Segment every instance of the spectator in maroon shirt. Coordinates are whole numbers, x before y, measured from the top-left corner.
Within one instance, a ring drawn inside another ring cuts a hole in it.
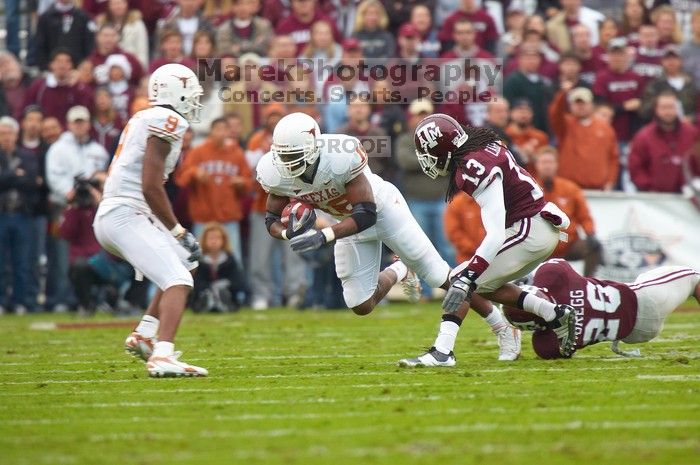
[[[571,29],[572,39],[572,53],[579,58],[581,66],[580,77],[588,86],[592,86],[595,81],[595,76],[597,72],[607,67],[600,57],[600,52],[597,52],[592,46],[592,41],[591,32],[588,27],[582,24],[577,24]]]
[[[160,57],[152,60],[149,69],[149,73],[153,73],[156,69],[165,64],[172,63],[178,63],[194,70],[196,64],[193,59],[184,55],[182,47],[182,35],[177,29],[163,29],[160,34]]]
[[[44,115],[48,117],[56,117],[61,124],[65,124],[65,117],[70,108],[77,105],[81,105],[92,108],[92,91],[80,83],[75,83],[73,79],[73,62],[70,52],[64,49],[56,49],[49,64],[49,72],[45,77],[35,79],[27,91],[25,99],[25,107],[32,104],[39,105],[44,111]]]
[[[574,83],[573,87],[583,87],[590,88],[591,84],[588,82],[583,80],[581,73],[581,61],[579,57],[571,52],[562,54],[559,63],[559,69],[558,78],[555,84],[555,91],[561,88],[562,83],[566,82],[570,82]]]
[[[680,192],[684,182],[682,162],[684,158],[690,151],[698,138],[698,131],[691,125],[681,120],[678,110],[679,106],[678,98],[671,92],[664,92],[656,98],[654,121],[643,127],[635,136],[631,143],[631,149],[628,162],[629,169],[632,180],[638,189],[642,191],[665,192]]]
[[[644,0],[624,0],[623,13],[620,31],[621,35],[626,36],[631,42],[635,42],[638,38],[638,32],[640,27],[644,24],[649,24],[650,22],[649,11],[645,4]]]
[[[526,30],[522,42],[516,49],[516,53],[510,58],[505,63],[503,72],[505,77],[517,71],[519,66],[519,58],[520,50],[524,48],[537,50],[541,58],[538,73],[543,76],[551,80],[555,80],[557,75],[558,69],[557,64],[560,58],[559,54],[551,48],[545,40],[543,34],[537,30]]]
[[[317,0],[291,0],[291,7],[290,14],[283,19],[279,21],[275,29],[276,34],[281,34],[290,35],[294,40],[297,46],[297,54],[301,53],[310,40],[311,30],[312,24],[320,20],[324,20],[328,22],[332,25],[334,38],[336,42],[341,42],[342,38],[334,21],[317,8]]]
[[[593,47],[595,51],[604,63],[608,63],[607,50],[609,41],[617,37],[619,29],[617,22],[612,18],[607,18],[599,24],[599,43]]]
[[[638,40],[634,62],[631,69],[644,78],[645,84],[658,77],[662,74],[661,60],[663,53],[663,48],[659,47],[659,36],[657,28],[654,25],[646,24],[639,27]]]
[[[137,57],[119,47],[120,34],[114,25],[107,23],[101,26],[95,37],[95,48],[89,57],[95,68],[95,72],[99,73],[99,67],[104,64],[107,59],[110,55],[119,54],[124,55],[128,61],[131,67],[131,77],[129,81],[130,85],[137,85],[143,75],[143,69]]]
[[[431,10],[425,5],[420,4],[414,6],[411,12],[411,16],[410,21],[419,32],[421,39],[418,48],[421,56],[428,58],[436,58],[440,55],[441,44],[438,38],[438,32],[433,23]]]
[[[95,92],[95,108],[92,114],[92,119],[91,138],[95,140],[106,149],[109,153],[113,153],[118,138],[123,128],[123,122],[114,107],[112,101],[112,97],[109,91],[105,87],[100,87]]]
[[[477,33],[476,40],[477,45],[493,54],[496,47],[499,36],[493,18],[487,13],[485,9],[481,8],[476,0],[462,0],[459,9],[446,19],[438,35],[438,37],[442,44],[442,50],[449,50],[453,45],[453,28],[456,22],[460,19],[467,19],[472,22]]]
[[[445,52],[440,57],[444,59],[463,59],[467,58],[482,59],[490,59],[494,58],[492,54],[478,46],[476,42],[476,31],[473,23],[467,19],[459,19],[453,25],[453,39],[454,45],[452,49]]]
[[[670,5],[666,4],[657,7],[650,13],[651,21],[657,28],[659,32],[659,46],[665,46],[671,44],[680,44],[682,41],[682,33],[677,20],[674,8]]]
[[[595,84],[593,88],[594,94],[598,99],[607,101],[614,105],[616,113],[613,124],[619,141],[626,142],[630,140],[633,131],[637,123],[636,115],[641,105],[641,97],[643,89],[643,78],[629,68],[630,60],[627,45],[627,40],[623,38],[617,38],[610,41],[608,54],[609,58],[608,68],[601,71],[597,74]]]
[[[31,79],[24,72],[18,60],[11,52],[0,52],[0,95],[0,101],[4,96],[4,101],[8,107],[6,112],[18,121],[22,118],[26,93],[31,83]]]

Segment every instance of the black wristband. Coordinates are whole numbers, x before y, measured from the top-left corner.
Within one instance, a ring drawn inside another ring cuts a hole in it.
[[[271,228],[271,227],[274,223],[279,221],[281,220],[281,216],[271,212],[267,211],[265,217],[266,230],[267,229],[269,233]]]

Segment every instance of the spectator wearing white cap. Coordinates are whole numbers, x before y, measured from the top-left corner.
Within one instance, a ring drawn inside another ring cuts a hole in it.
[[[74,197],[74,186],[77,178],[86,179],[103,177],[109,161],[108,153],[102,146],[90,137],[91,123],[90,113],[85,106],[73,106],[68,112],[66,117],[68,128],[50,147],[46,156],[46,179],[49,190],[50,212],[50,221],[57,226],[49,231],[58,231],[57,225],[66,206]],[[72,301],[71,288],[68,279],[68,243],[55,234],[51,234],[47,240],[48,275],[46,306],[57,311],[66,310]]]

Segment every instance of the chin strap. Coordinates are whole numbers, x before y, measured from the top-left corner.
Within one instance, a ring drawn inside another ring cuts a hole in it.
[[[612,342],[611,346],[611,350],[615,353],[622,356],[627,357],[641,357],[641,353],[638,347],[634,349],[626,351],[619,348],[619,341],[616,340]]]

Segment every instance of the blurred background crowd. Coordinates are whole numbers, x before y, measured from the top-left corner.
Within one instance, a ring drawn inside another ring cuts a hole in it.
[[[205,256],[195,281],[191,307],[197,311],[231,311],[245,305],[260,310],[273,306],[343,308],[331,247],[299,257],[286,244],[269,237],[264,225],[266,195],[255,180],[256,163],[269,148],[275,123],[288,112],[303,111],[318,119],[323,131],[350,134],[360,138],[389,137],[391,151],[370,155],[371,170],[400,187],[413,213],[443,256],[453,264],[471,257],[483,236],[478,207],[466,194],[445,205],[445,184],[423,176],[414,153],[413,129],[425,115],[443,111],[465,124],[491,127],[544,188],[545,198],[559,205],[572,219],[568,243],[561,243],[554,255],[584,262],[585,274],[593,274],[603,255],[582,189],[682,193],[695,202],[700,191],[700,150],[698,127],[700,67],[700,0],[361,0],[4,0],[4,47],[0,54],[0,216],[0,312],[133,311],[144,308],[153,286],[134,279],[132,267],[100,249],[91,226],[108,166],[129,115],[147,107],[148,74],[164,63],[180,63],[197,70],[197,60],[221,58],[221,65],[265,64],[271,57],[293,63],[300,58],[321,59],[336,66],[370,60],[411,67],[426,59],[494,61],[503,64],[503,85],[491,102],[435,102],[421,98],[393,105],[378,97],[392,85],[386,81],[342,81],[343,95],[365,89],[372,99],[329,102],[287,101],[283,103],[223,102],[221,86],[254,94],[275,88],[275,83],[237,78],[228,83],[202,77],[204,117],[189,130],[180,163],[167,187],[179,220],[201,238]],[[295,84],[322,96],[334,78],[318,74]],[[318,222],[333,222],[333,218],[321,216]]]

